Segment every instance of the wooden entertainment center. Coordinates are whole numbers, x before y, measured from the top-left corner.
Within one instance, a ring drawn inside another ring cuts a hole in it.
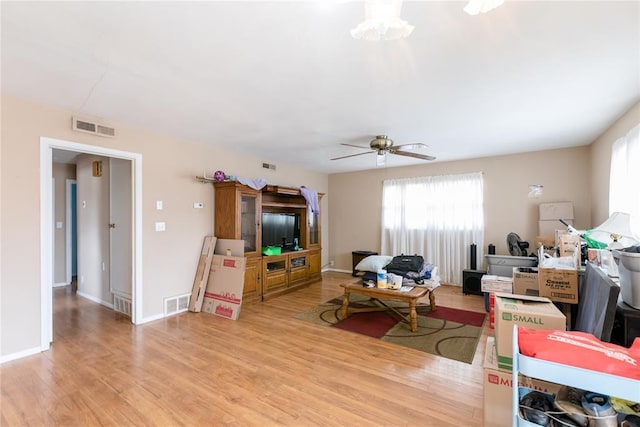
[[[321,249],[320,214],[313,214],[298,188],[268,185],[259,191],[235,181],[225,181],[219,182],[203,179],[213,183],[215,190],[215,204],[214,235],[219,238],[244,240],[245,246],[244,251],[247,259],[243,295],[243,302],[262,301],[301,288],[321,279]],[[299,219],[299,250],[284,251],[276,255],[262,255],[262,216],[263,212],[296,214]],[[319,200],[324,194],[318,193]]]

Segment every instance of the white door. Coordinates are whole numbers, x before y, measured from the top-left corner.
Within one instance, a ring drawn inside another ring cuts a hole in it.
[[[117,296],[125,298],[130,301],[132,293],[132,273],[133,269],[132,230],[133,215],[132,204],[132,161],[110,157],[109,165],[110,176],[110,291]]]

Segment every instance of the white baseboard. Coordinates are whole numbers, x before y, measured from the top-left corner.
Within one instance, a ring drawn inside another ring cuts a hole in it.
[[[143,318],[137,325],[147,323],[158,320],[162,319],[167,316],[163,315],[165,314],[161,314],[163,313],[152,316]]]
[[[37,347],[6,355],[0,357],[0,364],[30,356],[39,353],[43,350],[39,347]]]
[[[114,308],[112,302],[109,302],[103,301],[91,295],[84,293],[80,291],[77,291],[77,295],[81,297],[89,300],[96,303],[100,304],[109,308],[112,309]]]
[[[351,274],[352,272],[352,270],[348,270],[332,268],[324,268],[320,271],[325,272],[330,271],[334,272],[349,273]]]
[[[71,283],[60,282],[62,283],[55,283],[52,285],[54,288],[59,287],[64,287],[70,284]]]

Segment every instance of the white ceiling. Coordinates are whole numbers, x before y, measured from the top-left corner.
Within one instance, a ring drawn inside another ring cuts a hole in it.
[[[505,1],[504,5],[484,15],[470,16],[463,12],[464,1],[405,1],[401,16],[416,28],[409,38],[397,41],[366,42],[353,39],[348,31],[365,18],[363,2],[323,1],[194,2],[1,2],[2,92],[67,108],[81,115],[136,126],[254,154],[264,161],[295,164],[301,167],[329,173],[375,168],[375,156],[370,154],[332,162],[330,158],[360,152],[339,143],[366,145],[375,134],[388,134],[397,144],[423,142],[431,147],[425,152],[445,161],[589,144],[640,99],[640,1]],[[387,167],[421,163],[415,159],[388,155]]]

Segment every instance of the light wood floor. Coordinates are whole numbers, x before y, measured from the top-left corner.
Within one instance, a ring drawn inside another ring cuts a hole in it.
[[[354,280],[349,274],[326,272],[322,282],[266,302],[243,307],[238,322],[203,313],[185,313],[139,326],[132,325],[128,319],[108,309],[72,294],[70,287],[54,289],[54,343],[49,351],[1,365],[0,426],[10,426],[175,425],[288,426],[482,426],[482,363],[487,334],[491,333],[487,321],[473,363],[468,365],[333,328],[318,326],[292,318],[298,313],[342,294],[338,284]],[[442,286],[435,291],[437,304],[484,312],[483,297],[463,294],[460,287]]]

